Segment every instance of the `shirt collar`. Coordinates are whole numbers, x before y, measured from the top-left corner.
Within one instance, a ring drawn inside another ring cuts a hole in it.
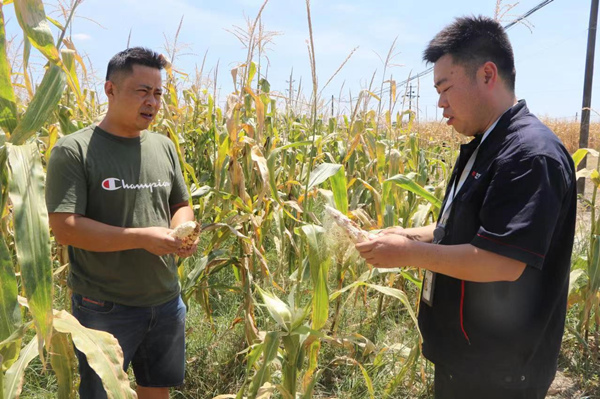
[[[508,111],[510,111],[518,105],[520,103],[517,103],[505,110],[502,115],[495,120],[484,133],[475,135],[476,138],[481,136],[480,142],[484,141],[490,134],[504,116],[512,113]]]

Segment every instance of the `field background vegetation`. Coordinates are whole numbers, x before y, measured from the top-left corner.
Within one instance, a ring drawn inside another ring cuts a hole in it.
[[[309,2],[306,6],[309,30],[308,52],[313,74],[310,84],[274,89],[264,76],[264,44],[270,39],[260,21],[260,14],[248,20],[247,30],[234,30],[247,49],[236,67],[224,74],[235,82],[235,91],[219,99],[216,94],[217,69],[203,65],[195,71],[179,71],[174,63],[165,68],[163,106],[151,128],[175,142],[197,220],[204,226],[197,255],[178,262],[183,297],[188,307],[186,381],[172,396],[176,398],[368,398],[432,398],[433,366],[420,355],[420,334],[415,322],[422,272],[413,268],[374,270],[360,260],[351,243],[324,213],[324,205],[334,206],[369,231],[394,226],[413,227],[434,223],[459,146],[466,140],[442,122],[420,121],[404,100],[404,88],[388,77],[362,90],[347,112],[332,113],[317,80]],[[95,366],[115,398],[134,398],[132,376],[119,373],[119,348],[113,338],[81,328],[68,314],[70,294],[65,282],[69,266],[65,248],[56,244],[48,226],[43,198],[45,166],[57,139],[101,120],[106,106],[87,64],[69,39],[69,27],[78,2],[63,6],[62,18],[49,18],[40,0],[4,0],[0,2],[0,306],[0,357],[3,375],[0,393],[6,398],[76,398],[77,375],[74,346],[96,359]],[[597,150],[600,146],[600,123],[591,124],[589,149],[578,150],[579,122],[545,118],[544,122],[561,138],[577,163],[588,154],[588,167],[580,173],[587,182],[587,192],[580,200],[576,242],[573,253],[568,319],[560,359],[560,376],[550,393],[556,398],[600,398],[600,220],[596,196],[599,183]],[[6,39],[2,9],[14,6],[23,37]],[[39,52],[48,63],[38,72],[28,65],[31,52]],[[168,58],[177,60],[177,45],[166,43]],[[377,97],[385,88],[390,98]]]

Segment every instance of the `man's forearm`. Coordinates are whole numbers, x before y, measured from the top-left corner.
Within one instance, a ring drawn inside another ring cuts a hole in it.
[[[53,229],[55,237],[60,244],[68,245],[90,251],[99,252],[108,252],[126,250],[140,248],[140,229],[111,226],[77,214],[50,214],[50,224]]]
[[[429,225],[420,227],[404,229],[401,234],[412,240],[427,243],[431,243],[433,240],[433,233],[435,228],[435,224],[431,224]]]
[[[174,228],[181,224],[186,222],[195,220],[193,209],[186,203],[175,207],[175,209],[171,221],[171,228]]]
[[[514,281],[520,277],[526,265],[522,262],[480,249],[470,244],[456,245],[439,245],[414,242],[412,250],[411,265],[429,270],[463,280],[477,282]]]

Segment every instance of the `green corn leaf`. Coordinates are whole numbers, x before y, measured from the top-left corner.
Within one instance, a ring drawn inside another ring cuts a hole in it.
[[[347,291],[362,285],[365,283],[360,281],[356,281],[350,284],[349,284],[343,288],[334,292],[330,295],[329,300],[332,301],[336,299],[342,294]]]
[[[401,301],[401,302],[406,308],[408,312],[414,323],[415,327],[420,332],[418,329],[418,322],[407,295],[402,291],[394,288],[382,286],[374,284],[368,283],[360,279],[331,294],[330,298],[328,299],[333,300],[340,296],[344,292],[362,285],[372,288],[384,294],[395,298]],[[366,276],[366,274],[362,276]]]
[[[313,143],[310,141],[303,141],[299,142],[296,142],[286,145],[277,148],[272,151],[267,158],[267,165],[269,176],[269,183],[271,190],[271,194],[273,198],[282,208],[285,213],[290,217],[295,220],[295,218],[289,211],[285,209],[283,202],[279,195],[278,189],[277,178],[276,180],[277,172],[277,167],[276,163],[278,158],[279,153],[288,149],[303,146],[307,146]]]
[[[0,342],[4,341],[12,335],[21,323],[21,314],[17,299],[18,291],[17,283],[14,270],[9,251],[3,238],[0,234]],[[4,367],[8,367],[17,359],[19,352],[21,340],[17,339],[6,345],[0,345],[0,354],[4,359]]]
[[[21,392],[22,388],[25,370],[30,362],[37,355],[40,348],[38,348],[38,342],[41,341],[38,337],[34,337],[21,351],[19,358],[7,371],[4,377],[4,399],[14,399],[18,398]]]
[[[73,346],[67,334],[61,333],[56,333],[52,335],[50,350],[50,361],[58,383],[58,388],[57,399],[72,399],[76,398],[76,372],[77,362]]]
[[[343,165],[342,165],[337,172],[330,179],[332,187],[333,195],[335,203],[335,207],[344,214],[348,214],[348,207],[347,186],[345,169]]]
[[[34,93],[31,81],[29,74],[29,60],[31,52],[31,43],[26,35],[23,39],[24,43],[23,56],[23,74],[25,85],[29,95],[29,102],[33,97]]]
[[[2,365],[0,365],[0,368],[3,373],[16,362],[20,354],[22,339],[23,335],[17,337],[15,333],[14,338],[12,337],[0,343],[0,356],[3,360]]]
[[[1,143],[4,137],[0,133],[0,219],[8,214],[8,208],[6,205],[8,202],[8,167],[6,167],[8,156],[8,151],[5,144]]]
[[[395,298],[399,300],[406,308],[408,312],[414,323],[416,330],[420,332],[418,326],[418,322],[407,295],[402,291],[394,288],[388,287],[367,283],[365,285],[378,291],[384,294]]]
[[[422,280],[405,270],[404,269],[401,273],[402,276],[416,286],[419,292],[421,292],[420,291],[422,287]]]
[[[125,398],[129,398],[133,399],[137,397],[135,393],[130,386],[127,374],[123,370],[123,353],[116,339],[110,334],[102,331],[85,328],[70,314],[63,310],[54,312],[54,327],[58,332],[71,335],[73,342],[78,350],[84,353],[91,368],[100,376],[103,385],[110,398],[118,399]]]
[[[50,237],[47,212],[44,197],[44,172],[41,165],[36,144],[17,146],[8,144],[9,185],[9,195],[14,208],[13,218],[14,218],[16,251],[29,308],[34,320],[39,339],[49,344],[52,331],[52,269],[50,249]],[[40,351],[43,345],[40,341],[39,345]],[[43,360],[43,353],[39,355]]]
[[[596,185],[596,187],[600,189],[600,174],[598,170],[593,170],[590,175],[590,178],[592,182]]]
[[[69,77],[73,87],[75,89],[76,95],[81,96],[81,90],[79,80],[77,74],[75,60],[77,55],[76,51],[66,48],[62,48],[61,53],[65,71],[68,72]]]
[[[582,269],[576,269],[571,271],[569,279],[569,284],[568,295],[570,296],[576,292],[584,286],[588,282],[588,278],[586,270]]]
[[[18,358],[20,353],[22,340],[26,332],[30,329],[34,322],[27,322],[29,323],[22,324],[7,338],[0,342],[0,354],[3,358],[2,371],[5,372]]]
[[[441,201],[433,195],[433,194],[426,190],[417,183],[411,179],[404,175],[398,174],[388,179],[383,183],[390,182],[394,183],[407,190],[417,195],[431,203],[438,211],[441,205]]]
[[[572,156],[576,169],[578,167],[580,163],[585,157],[585,156],[589,153],[595,156],[598,156],[598,151],[588,148],[579,148]]]
[[[16,98],[13,90],[11,78],[11,69],[6,51],[6,38],[4,18],[2,7],[2,2],[0,2],[0,128],[1,128],[10,133],[16,128],[17,122],[17,115]]]
[[[10,336],[17,328],[21,323],[21,314],[17,299],[18,293],[17,281],[15,276],[15,272],[9,251],[3,236],[0,234],[0,342]]]
[[[310,344],[308,350],[308,364],[307,369],[303,378],[305,382],[314,375],[317,369],[318,365],[318,356],[321,346],[321,341],[316,340]],[[311,390],[310,386],[307,390]]]
[[[572,156],[575,166],[575,168],[577,168],[579,164],[587,154],[588,153],[588,149],[584,148],[581,148],[577,150]]]
[[[323,327],[328,318],[329,300],[327,280],[330,258],[324,255],[323,246],[323,236],[324,230],[322,227],[314,225],[305,225],[300,228],[306,236],[309,247],[308,255],[313,287],[312,310],[312,328],[318,330]]]
[[[254,144],[251,149],[251,157],[252,161],[256,164],[262,180],[262,187],[256,202],[261,203],[262,199],[269,189],[269,172],[267,162],[262,153],[258,145]]]
[[[15,0],[14,4],[16,16],[21,27],[33,46],[37,48],[45,57],[53,63],[60,65],[61,63],[58,51],[54,43],[54,39],[45,14],[42,0]]]
[[[60,100],[65,87],[66,75],[58,66],[51,64],[44,76],[40,85],[10,139],[11,143],[17,145],[24,143],[30,137],[34,134],[49,120],[52,113],[54,111]]]
[[[597,293],[600,289],[600,235],[592,235],[590,244],[589,245],[588,266],[589,286],[592,291]]]
[[[315,373],[313,374],[311,378],[309,383],[306,388],[305,391],[301,397],[303,399],[309,399],[313,398],[314,393],[314,389],[316,385],[316,383],[323,373],[324,369],[320,369]]]
[[[46,16],[47,20],[51,23],[57,28],[62,31],[66,30],[65,29],[65,28],[61,23],[49,16]]]
[[[278,157],[279,153],[288,149],[303,146],[307,146],[313,143],[310,141],[303,141],[289,144],[275,149],[271,152],[267,158],[267,165],[269,173],[269,180],[271,188],[271,192],[274,199],[283,206],[281,199],[278,193],[276,177],[276,164]]]
[[[262,353],[264,344],[260,343],[261,344],[256,344],[251,346],[249,349],[247,357],[246,356],[247,362],[246,366],[248,374],[250,372]]]
[[[259,81],[259,83],[260,89],[262,93],[269,93],[270,91],[270,84],[266,79],[262,78]]]
[[[250,62],[250,64],[248,70],[248,78],[246,84],[247,87],[250,87],[255,75],[257,71],[257,66],[255,62]]]
[[[342,167],[340,164],[322,163],[313,170],[310,175],[308,187],[309,191],[312,188],[321,184],[334,175],[340,171]]]
[[[257,284],[256,288],[260,294],[266,307],[268,311],[272,317],[280,326],[284,331],[289,331],[292,318],[291,310],[288,305],[276,296],[263,290]]]
[[[370,397],[373,399],[375,398],[373,383],[367,371],[364,366],[360,363],[356,362],[357,365],[360,369],[366,384]]]
[[[410,368],[414,366],[419,358],[420,352],[420,347],[419,342],[415,342],[415,343],[410,351],[409,356],[400,370],[386,385],[384,389],[384,397],[385,399],[394,397],[395,390],[405,381],[404,379]]]
[[[0,356],[4,359],[2,369],[3,372],[14,363],[19,356],[19,351],[21,348],[21,337],[13,338],[10,336],[16,332],[21,324],[21,312],[17,298],[18,291],[15,273],[8,249],[3,237],[0,237],[0,344]],[[9,342],[4,343],[5,339]]]
[[[278,351],[280,339],[279,332],[272,331],[266,334],[263,344],[263,361],[261,366],[253,378],[250,385],[248,396],[249,399],[256,399],[260,387],[262,387],[267,380],[269,373],[269,366],[276,356]]]
[[[351,365],[354,365],[359,367],[363,376],[366,385],[369,393],[369,396],[373,399],[375,398],[374,393],[374,389],[372,381],[367,371],[361,363],[350,357],[346,356],[342,356],[335,359],[332,363]]]
[[[427,204],[419,204],[417,208],[416,212],[414,212],[411,218],[413,228],[414,227],[418,227],[427,225],[428,216],[431,212],[432,203]]]
[[[4,398],[4,377],[3,374],[1,378],[0,376],[0,393],[2,398]],[[1,354],[0,355],[0,369],[4,370],[3,369],[3,360],[4,360]]]

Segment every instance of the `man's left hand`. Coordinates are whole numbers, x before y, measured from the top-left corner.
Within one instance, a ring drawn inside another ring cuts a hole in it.
[[[196,253],[198,244],[199,243],[199,239],[197,238],[191,247],[186,249],[181,248],[179,249],[175,252],[178,256],[182,258],[186,258],[191,256]]]
[[[367,262],[375,267],[382,268],[393,268],[407,266],[409,265],[409,257],[411,254],[410,247],[415,242],[399,234],[384,234],[370,240],[354,245],[360,254]]]

